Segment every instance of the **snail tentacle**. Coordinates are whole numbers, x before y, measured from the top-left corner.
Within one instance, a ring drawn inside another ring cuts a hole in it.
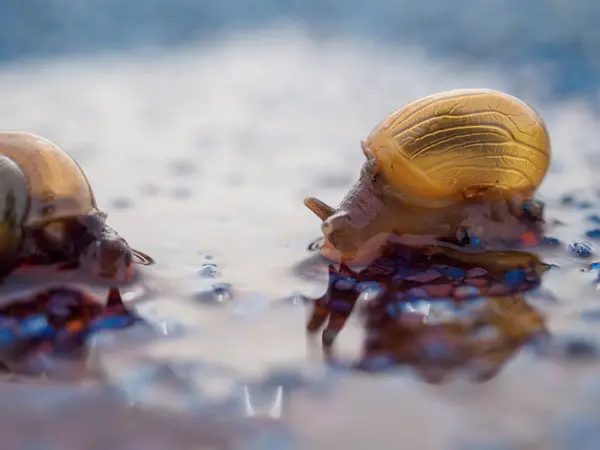
[[[317,198],[309,197],[304,200],[304,204],[316,215],[323,221],[333,215],[336,211],[336,210]]]

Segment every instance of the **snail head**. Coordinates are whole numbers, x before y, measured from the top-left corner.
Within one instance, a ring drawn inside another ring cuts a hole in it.
[[[381,201],[383,193],[384,184],[379,180],[377,162],[363,142],[363,151],[367,159],[361,171],[360,177],[337,209],[333,208],[317,198],[311,197],[305,199],[304,204],[317,216],[322,220],[321,229],[326,240],[325,248],[335,249],[339,256],[332,259],[343,259],[351,261],[356,261],[364,258],[369,259],[371,255],[377,252],[376,248],[387,236],[384,229],[385,217],[388,212]]]
[[[128,282],[132,275],[132,264],[136,263],[144,265],[154,264],[152,258],[130,247],[126,240],[122,237],[106,223],[106,213],[97,212],[86,216],[50,223],[43,228],[37,239],[37,245],[51,261],[60,262],[67,261],[71,267],[82,267],[86,273],[116,282]]]

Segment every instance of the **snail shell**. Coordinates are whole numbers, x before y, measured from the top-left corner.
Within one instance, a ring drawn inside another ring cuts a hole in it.
[[[1,132],[0,137],[0,258],[6,262],[14,258],[20,244],[24,228],[40,227],[46,224],[65,218],[87,215],[98,211],[94,194],[84,173],[71,156],[48,139],[27,132]]]
[[[95,197],[89,182],[82,169],[68,153],[49,140],[31,133],[21,132],[0,132],[0,274],[5,275],[23,260],[34,256],[45,255],[53,261],[78,266],[84,258],[90,258],[102,275],[107,277],[124,275],[135,256],[138,263],[148,265],[153,263],[152,258],[130,247],[116,232],[105,223],[106,214],[98,209]],[[78,225],[81,234],[73,235],[66,223],[75,221]],[[40,232],[43,237],[42,248],[39,240]]]
[[[307,198],[304,204],[323,220],[322,229],[326,238],[325,249],[332,246],[343,253],[354,254],[372,238],[393,232],[399,235],[454,235],[465,214],[487,216],[480,210],[467,213],[459,208],[468,203],[483,199],[504,199],[516,202],[530,200],[548,172],[551,153],[550,138],[542,117],[523,101],[502,92],[486,89],[461,89],[434,94],[415,101],[392,113],[371,132],[361,143],[366,160],[359,179],[336,209],[315,198]]]
[[[502,92],[483,89],[465,89],[438,93],[413,102],[394,112],[373,130],[363,143],[366,152],[371,153],[376,161],[382,176],[405,198],[423,204],[461,196],[470,189],[488,187],[503,188],[529,197],[541,183],[549,167],[551,150],[549,134],[540,115],[523,101]]]

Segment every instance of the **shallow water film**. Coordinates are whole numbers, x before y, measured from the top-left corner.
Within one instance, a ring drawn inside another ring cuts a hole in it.
[[[594,2],[467,2],[459,8],[444,1],[410,2],[223,2],[219,1],[79,2],[77,6],[55,0],[34,7],[17,0],[6,2],[0,15],[0,129],[32,131],[56,142],[71,153],[84,170],[111,225],[137,249],[157,259],[154,266],[138,267],[136,279],[118,291],[82,282],[73,272],[21,270],[0,285],[0,373],[2,450],[43,449],[119,450],[266,449],[396,449],[451,450],[600,448],[600,261],[600,189],[595,172],[600,168],[596,27],[598,7]],[[417,98],[445,89],[484,87],[511,93],[534,106],[545,119],[552,139],[552,167],[536,195],[544,204],[547,229],[540,243],[510,256],[489,253],[475,259],[437,253],[425,255],[402,247],[365,268],[348,268],[326,262],[319,254],[319,221],[301,202],[311,194],[335,206],[354,183],[364,159],[359,142],[386,114]]]

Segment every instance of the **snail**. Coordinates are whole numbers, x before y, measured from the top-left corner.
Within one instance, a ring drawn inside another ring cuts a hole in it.
[[[21,265],[59,265],[62,269],[82,267],[94,276],[119,282],[128,279],[132,262],[150,266],[154,261],[149,256],[131,248],[123,238],[106,223],[107,214],[98,208],[95,196],[83,170],[68,153],[46,138],[28,132],[0,132],[0,276],[5,277]]]
[[[311,196],[304,200],[305,205],[321,219],[325,243],[321,252],[330,259],[352,261],[374,252],[393,237],[410,244],[445,242],[475,249],[494,249],[497,243],[510,241],[530,229],[533,223],[541,222],[541,206],[534,198],[535,192],[544,179],[549,167],[551,152],[550,137],[542,117],[528,104],[506,93],[488,89],[461,89],[437,93],[412,102],[389,115],[360,143],[366,160],[361,169],[360,177],[336,209]]]

